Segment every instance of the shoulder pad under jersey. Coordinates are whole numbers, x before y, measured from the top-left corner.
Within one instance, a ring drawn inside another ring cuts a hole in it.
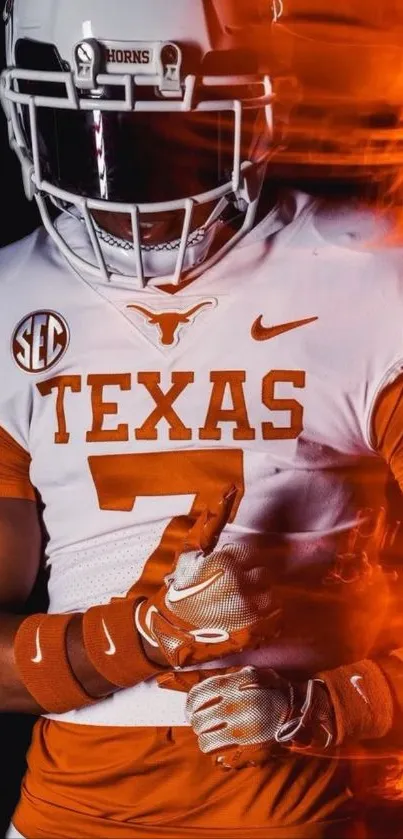
[[[360,250],[364,248],[369,249],[394,245],[398,247],[403,247],[403,232],[398,230],[395,217],[392,212],[354,201],[349,203],[322,201],[315,208],[312,221],[318,233],[326,242],[335,246]]]

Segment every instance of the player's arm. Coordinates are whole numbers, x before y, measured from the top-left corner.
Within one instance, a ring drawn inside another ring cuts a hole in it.
[[[382,657],[379,662],[390,686],[396,711],[396,723],[399,730],[399,741],[403,736],[403,496],[396,500],[395,518],[400,520],[394,534],[396,540],[389,547],[387,562],[396,577],[392,589],[392,598],[388,624],[389,635],[388,644],[391,653]],[[373,419],[373,434],[377,449],[388,465],[401,493],[403,494],[403,376],[401,376],[383,391],[376,404]]]
[[[25,499],[0,498],[0,712],[10,711],[37,714],[49,709],[41,706],[28,689],[16,661],[16,642],[20,632],[24,638],[25,628],[32,619],[18,613],[23,611],[23,607],[31,592],[39,569],[41,554],[41,532],[36,501]],[[81,691],[84,705],[86,693],[92,699],[101,698],[118,690],[117,686],[110,683],[93,667],[85,651],[82,629],[83,615],[70,616],[66,636],[66,652],[72,675],[77,681],[77,690]],[[27,661],[37,656],[36,636],[32,645],[27,647]],[[57,691],[58,671],[56,663],[52,676]],[[55,621],[55,616],[41,615],[41,621]],[[66,616],[60,616],[63,621]]]
[[[0,503],[0,711],[17,711],[38,714],[41,710],[23,684],[16,669],[13,651],[15,636],[24,617],[14,613],[21,611],[32,590],[39,569],[41,545],[41,536],[36,503],[32,500],[1,498]]]
[[[247,549],[238,548],[237,563],[228,551],[213,551],[218,536],[228,519],[234,498],[234,490],[223,497],[217,513],[204,512],[189,535],[193,549],[180,555],[174,579],[168,579],[152,600],[141,598],[136,585],[123,597],[92,607],[82,614],[36,614],[25,618],[6,614],[12,603],[23,602],[30,591],[39,566],[40,550],[39,524],[36,516],[35,493],[29,479],[30,455],[8,434],[0,429],[0,580],[4,580],[4,590],[0,589],[0,645],[4,662],[0,684],[0,710],[62,713],[91,704],[121,689],[131,687],[170,668],[207,660],[259,641],[264,630],[273,632],[278,612],[273,602],[270,588],[257,596],[257,577]],[[245,584],[252,588],[254,606],[249,608]],[[14,503],[14,515],[10,518],[9,509]]]
[[[131,662],[114,683],[91,660],[97,655],[97,640],[91,641],[91,626],[96,627],[103,618],[91,609],[85,614],[23,616],[23,608],[32,590],[40,566],[42,546],[42,537],[35,492],[29,480],[30,459],[28,454],[7,432],[0,428],[0,712],[12,711],[35,714],[45,711],[60,712],[73,709],[103,698],[120,689],[127,682],[134,684],[161,670],[159,664],[164,662],[159,650],[149,649],[136,630],[134,622],[134,603],[123,601],[121,607],[111,606],[113,617],[125,631],[126,653]],[[90,654],[86,649],[84,623],[87,627],[88,645],[94,648]],[[101,649],[104,654],[107,645],[104,635]]]

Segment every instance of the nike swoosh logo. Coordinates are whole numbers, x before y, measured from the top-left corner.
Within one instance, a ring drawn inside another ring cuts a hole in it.
[[[102,620],[102,624],[105,635],[107,640],[109,644],[109,649],[105,651],[105,655],[109,656],[113,656],[117,653],[116,647],[110,634],[106,624],[104,620]]]
[[[40,628],[38,628],[36,634],[36,655],[35,657],[31,659],[32,663],[38,664],[42,662],[43,661],[43,657],[40,642]]]
[[[350,678],[351,683],[366,703],[369,704],[369,701],[367,697],[362,689],[360,685],[360,681],[362,681],[363,677],[364,676],[359,675],[355,675]]]
[[[169,587],[166,598],[168,602],[174,604],[182,601],[200,593],[209,587],[223,574],[219,571],[206,581],[205,581],[193,586],[180,590],[175,589],[172,583]]]
[[[266,327],[263,324],[263,316],[260,316],[254,323],[252,326],[251,331],[252,338],[257,341],[265,341],[279,336],[280,335],[302,327],[318,320],[318,317],[314,317],[284,324]]]

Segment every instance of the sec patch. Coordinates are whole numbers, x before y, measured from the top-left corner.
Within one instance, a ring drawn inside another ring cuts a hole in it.
[[[24,317],[15,328],[12,339],[12,354],[17,365],[27,373],[40,373],[48,370],[61,360],[69,345],[70,335],[67,323],[60,314],[50,311],[36,311]]]

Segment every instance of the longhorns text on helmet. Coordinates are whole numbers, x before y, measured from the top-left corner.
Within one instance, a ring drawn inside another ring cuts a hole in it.
[[[225,255],[254,225],[258,200],[271,147],[273,127],[271,82],[263,56],[270,23],[280,7],[260,0],[152,0],[145,5],[142,0],[118,0],[111,13],[110,2],[103,0],[8,0],[4,14],[7,25],[7,67],[2,76],[2,99],[8,120],[10,143],[20,160],[27,197],[36,199],[46,229],[71,264],[103,281],[145,285],[148,277],[140,225],[143,214],[178,212],[183,214],[182,234],[171,249],[175,259],[167,275],[178,284],[186,271],[187,278],[194,278]],[[105,181],[105,153],[102,134],[102,115],[109,112],[136,113],[183,113],[229,111],[233,113],[233,164],[231,178],[212,189],[171,201],[145,203],[108,201],[106,187],[102,197],[86,197],[48,180],[43,176],[37,122],[38,108],[48,108],[92,112],[96,139],[94,154],[97,159],[100,183]],[[132,223],[133,247],[126,253],[124,265],[117,270],[107,253],[92,215],[93,211],[106,210],[111,212],[129,214]],[[91,255],[88,260],[74,252],[55,224],[48,199],[60,208],[70,210],[81,218],[87,229]],[[60,72],[15,66],[16,43],[23,38],[53,45],[60,59]],[[212,237],[229,202],[244,214],[241,225],[212,256],[208,254]],[[253,154],[242,155],[245,114],[248,108],[262,113],[265,127],[253,140]],[[199,229],[199,245],[190,247],[195,209],[201,205],[212,205],[211,214]],[[252,42],[255,49],[254,66],[239,70],[238,58]],[[227,51],[228,59],[215,70],[203,71],[204,59]],[[46,85],[46,95],[30,93],[27,81]],[[29,131],[23,126],[22,109],[29,113]],[[136,92],[153,89],[149,101]],[[32,137],[32,149],[28,143],[27,134]],[[48,94],[53,83],[55,95]]]

